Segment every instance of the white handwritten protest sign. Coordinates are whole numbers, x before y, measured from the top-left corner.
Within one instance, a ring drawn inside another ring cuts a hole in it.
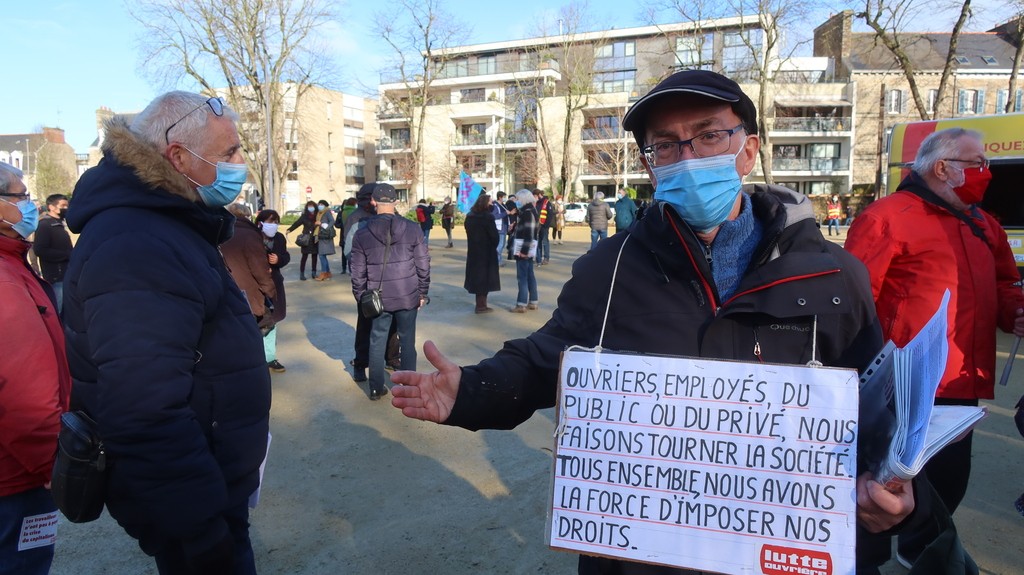
[[[853,370],[663,357],[584,351],[566,351],[562,358],[549,542],[552,547],[596,555],[724,573],[840,575],[854,574],[856,446],[858,406],[857,372]]]

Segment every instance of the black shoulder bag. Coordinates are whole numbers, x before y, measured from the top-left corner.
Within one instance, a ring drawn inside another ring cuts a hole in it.
[[[107,465],[105,448],[97,432],[95,423],[83,411],[65,412],[61,417],[61,427],[58,438],[58,450],[52,474],[52,495],[58,508],[71,522],[80,523],[92,521],[99,517],[104,507],[107,475]]]
[[[385,252],[380,281],[378,288],[365,291],[360,298],[359,305],[363,316],[369,319],[373,319],[379,317],[383,312],[382,293],[383,277],[385,272],[389,254],[390,254],[391,234],[390,221],[389,224]]]

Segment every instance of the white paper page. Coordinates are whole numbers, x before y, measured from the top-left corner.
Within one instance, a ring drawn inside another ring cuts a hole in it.
[[[586,553],[722,573],[792,573],[809,565],[836,575],[855,573],[857,372],[848,370],[577,351],[566,351],[561,364],[559,408],[548,532],[551,547]]]

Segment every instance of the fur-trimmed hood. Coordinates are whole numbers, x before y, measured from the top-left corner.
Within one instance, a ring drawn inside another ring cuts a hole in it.
[[[104,156],[98,165],[84,173],[75,188],[66,219],[70,229],[79,234],[98,213],[117,208],[140,208],[154,211],[185,222],[213,243],[218,244],[230,237],[234,218],[222,208],[211,208],[204,205],[190,182],[172,166],[156,146],[143,140],[131,130],[123,117],[117,116],[105,123],[106,138],[102,147]]]
[[[161,189],[194,202],[200,199],[190,182],[180,173],[176,171],[171,163],[164,157],[156,146],[142,140],[138,135],[131,131],[125,118],[120,116],[116,116],[105,123],[106,136],[102,149],[105,157],[114,156],[120,164],[131,168],[141,181],[151,187]]]

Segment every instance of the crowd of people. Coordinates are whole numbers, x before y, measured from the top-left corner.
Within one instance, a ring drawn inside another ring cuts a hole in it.
[[[247,177],[233,111],[222,100],[185,92],[163,93],[130,122],[117,116],[107,124],[101,163],[81,176],[72,197],[51,196],[41,220],[17,169],[0,163],[0,287],[6,342],[0,364],[2,406],[0,463],[0,575],[48,573],[53,545],[20,548],[24,520],[56,513],[49,482],[62,414],[69,410],[88,415],[109,459],[102,504],[164,574],[255,574],[256,570],[247,514],[268,451],[271,373],[286,371],[276,355],[277,325],[287,317],[283,268],[289,264],[288,233],[300,248],[299,279],[332,280],[330,258],[339,248],[357,312],[352,380],[366,383],[371,401],[387,396],[408,417],[469,429],[510,429],[555,402],[561,352],[571,346],[681,356],[864,369],[887,338],[902,344],[919,330],[946,289],[952,290],[950,352],[936,402],[972,405],[993,397],[996,328],[1024,337],[1024,298],[1004,231],[977,206],[991,176],[979,136],[959,128],[937,132],[923,141],[911,173],[896,193],[865,208],[851,228],[846,250],[823,238],[808,198],[779,186],[742,183],[756,163],[760,144],[754,104],[735,82],[710,71],[682,71],[669,76],[629,108],[622,126],[633,134],[656,193],[641,215],[625,188],[617,191],[614,211],[599,193],[587,208],[592,248],[576,261],[553,314],[543,326],[476,365],[458,367],[427,341],[423,353],[436,371],[417,372],[416,316],[430,301],[430,233],[436,208],[426,200],[415,207],[415,221],[398,213],[398,191],[387,183],[368,183],[335,214],[326,201],[308,202],[300,218],[282,234],[280,214],[235,202]],[[954,514],[970,480],[971,434],[936,455],[921,476],[898,486],[875,483],[866,461],[858,461],[856,571],[872,575],[890,558],[889,537],[899,535],[899,559],[910,565],[945,565],[933,517]],[[515,261],[517,288],[513,314],[539,309],[536,267],[549,264],[552,239],[563,240],[565,202],[540,190],[520,189],[513,195],[481,193],[466,216],[465,290],[474,296],[474,313],[489,314],[488,295],[501,290],[500,267]],[[578,560],[581,574],[694,572],[583,554]],[[438,211],[448,248],[454,248],[455,205],[448,197]],[[33,232],[43,278],[26,264]],[[69,231],[80,235],[72,249]]]

